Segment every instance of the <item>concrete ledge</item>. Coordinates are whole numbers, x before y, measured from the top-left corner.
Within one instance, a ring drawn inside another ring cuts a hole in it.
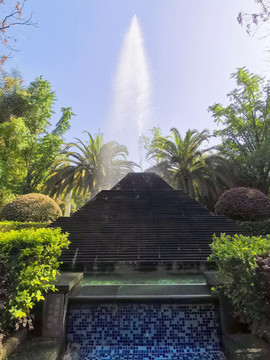
[[[63,349],[63,345],[60,341],[54,340],[45,340],[41,338],[35,338],[37,339],[30,340],[20,345],[15,353],[8,358],[8,360],[58,360],[59,356]]]
[[[206,285],[93,285],[89,286],[84,286],[76,290],[70,297],[70,301],[74,302],[78,302],[117,301],[142,301],[147,302],[170,301],[168,302],[174,301],[186,303],[189,302],[210,302],[217,301],[217,297],[213,295]]]
[[[270,347],[266,342],[252,334],[236,334],[234,335],[228,335],[224,337],[225,355],[231,360],[270,360]]]
[[[7,358],[8,356],[17,349],[18,346],[26,339],[27,335],[27,331],[26,329],[22,329],[13,334],[13,336],[8,339],[7,340],[3,345],[2,349],[0,349],[0,360],[8,359]]]
[[[67,293],[71,291],[74,287],[79,286],[83,278],[83,273],[65,272],[61,272],[59,276],[57,276],[55,285],[59,292],[63,293]]]
[[[265,331],[263,335],[264,340],[270,345],[270,331]]]

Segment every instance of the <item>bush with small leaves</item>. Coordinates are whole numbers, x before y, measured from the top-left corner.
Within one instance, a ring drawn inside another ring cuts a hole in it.
[[[270,235],[263,237],[249,237],[241,235],[229,236],[222,233],[219,237],[215,236],[211,245],[212,253],[208,260],[214,262],[218,269],[218,277],[221,283],[215,289],[221,294],[226,296],[231,302],[233,306],[235,315],[240,317],[242,321],[249,324],[252,331],[260,333],[263,326],[270,320],[269,313],[270,300],[267,296],[268,280],[266,273],[259,264],[259,259],[263,259],[270,254]]]
[[[61,254],[63,248],[67,248],[69,244],[68,237],[68,233],[61,233],[61,228],[55,229],[45,228],[35,229],[31,228],[18,231],[13,230],[9,232],[0,233],[0,250],[2,266],[2,273],[3,285],[6,295],[4,302],[4,310],[0,312],[0,330],[7,333],[16,327],[29,325],[31,330],[32,325],[31,310],[36,303],[44,299],[44,295],[49,291],[56,291],[54,283],[58,272],[59,264],[58,258]]]
[[[268,220],[247,221],[237,221],[237,223],[241,226],[245,233],[246,233],[253,236],[262,236],[270,234],[270,219],[266,219]],[[0,224],[0,230],[1,228],[1,222]]]
[[[234,220],[251,221],[262,220],[270,218],[270,198],[257,189],[253,189],[244,187],[238,187],[225,191],[220,197],[217,202],[215,206],[215,213],[218,215],[226,215]]]
[[[31,194],[22,195],[18,197],[13,201],[4,207],[1,215],[4,220],[24,222],[30,222],[28,221],[37,222],[42,222],[53,221],[62,214],[60,208],[56,202],[48,196],[42,194],[34,193],[29,193]]]
[[[8,232],[12,230],[19,230],[33,228],[37,229],[40,228],[44,228],[48,226],[49,226],[50,222],[24,222],[6,221],[0,221],[0,232]]]

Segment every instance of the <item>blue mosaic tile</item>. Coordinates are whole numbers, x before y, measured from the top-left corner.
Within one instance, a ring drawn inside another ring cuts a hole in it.
[[[161,359],[200,360],[218,360],[223,359],[220,349],[220,339],[218,310],[215,304],[126,304],[121,303],[117,304],[71,304],[67,330],[67,339],[70,344],[80,344],[80,360],[104,359],[139,360]]]

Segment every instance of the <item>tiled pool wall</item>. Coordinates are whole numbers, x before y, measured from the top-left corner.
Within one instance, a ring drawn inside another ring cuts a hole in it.
[[[67,333],[68,344],[80,344],[80,360],[130,359],[139,360],[158,359],[207,360],[218,360],[223,359],[220,349],[220,328],[218,307],[215,303],[199,304],[174,304],[124,303],[112,304],[108,303],[100,304],[88,304],[74,303],[70,305]]]

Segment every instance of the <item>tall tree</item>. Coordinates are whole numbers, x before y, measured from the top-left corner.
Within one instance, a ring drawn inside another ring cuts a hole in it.
[[[211,154],[209,148],[202,149],[201,146],[204,142],[209,140],[210,135],[208,130],[203,130],[201,133],[196,130],[188,130],[183,138],[180,133],[176,128],[171,128],[172,136],[164,137],[156,133],[147,156],[149,160],[153,160],[157,163],[151,168],[159,173],[176,188],[183,190],[193,197],[206,203],[211,207],[223,188],[230,184],[230,178],[226,169],[228,170],[227,162],[217,155]]]
[[[99,134],[94,137],[87,132],[89,138],[87,144],[79,139],[74,143],[69,143],[62,153],[62,157],[55,162],[47,181],[46,192],[53,196],[57,197],[64,194],[70,194],[72,191],[74,195],[81,194],[84,198],[89,197],[93,197],[96,193],[102,189],[107,189],[112,186],[126,174],[131,171],[136,164],[127,160],[128,151],[126,147],[121,145],[114,141],[104,143],[103,135]]]
[[[222,143],[219,147],[220,152],[229,159],[234,162],[238,174],[239,184],[256,187],[268,195],[270,184],[270,83],[259,76],[251,73],[245,68],[241,68],[231,75],[235,80],[237,84],[236,88],[228,94],[230,104],[224,108],[221,104],[215,104],[209,108],[216,123],[223,127],[214,134],[221,137]]]
[[[27,87],[23,87],[21,81],[17,81],[11,82],[12,77],[6,77],[2,83],[2,91],[0,91],[0,164],[2,169],[1,173],[0,192],[0,202],[2,196],[2,203],[5,194],[18,194],[36,191],[40,191],[44,180],[48,173],[48,169],[58,155],[64,142],[64,135],[70,126],[69,121],[71,117],[72,113],[70,108],[62,108],[62,116],[52,131],[47,130],[51,127],[51,119],[53,112],[53,107],[55,100],[55,93],[51,90],[51,86],[49,82],[42,79],[38,78]],[[10,87],[6,82],[14,84]]]

